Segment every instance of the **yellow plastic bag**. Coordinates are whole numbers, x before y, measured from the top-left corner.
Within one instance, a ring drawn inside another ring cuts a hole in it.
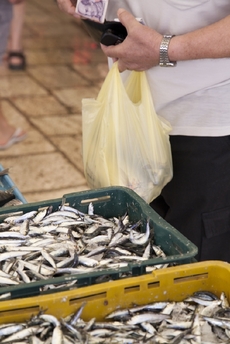
[[[98,95],[97,99],[82,99],[82,106],[83,155],[84,173],[90,189],[113,186],[124,186],[132,189],[144,199],[148,203],[158,196],[165,185],[171,180],[173,172],[172,168],[171,149],[169,139],[170,124],[158,116],[155,111],[148,83],[145,72],[131,72],[125,86],[118,70],[117,63],[114,63],[107,76]]]

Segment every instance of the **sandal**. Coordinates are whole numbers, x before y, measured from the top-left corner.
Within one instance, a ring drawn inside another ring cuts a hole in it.
[[[25,55],[21,52],[12,51],[8,53],[8,68],[12,70],[24,70],[26,67],[26,60]],[[11,63],[13,62],[9,60],[14,57],[16,57],[21,61],[18,63]]]
[[[7,149],[13,145],[14,144],[18,143],[22,141],[27,137],[27,133],[24,132],[21,128],[17,128],[13,134],[5,144],[1,145],[0,146],[0,151],[3,150]]]

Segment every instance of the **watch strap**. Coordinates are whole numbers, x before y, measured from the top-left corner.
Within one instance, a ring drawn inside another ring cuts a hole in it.
[[[164,67],[172,67],[176,66],[176,61],[170,61],[168,56],[168,52],[169,44],[171,40],[174,36],[175,35],[171,35],[167,34],[168,35],[163,35],[163,38],[161,42],[160,49],[160,59],[159,66]]]

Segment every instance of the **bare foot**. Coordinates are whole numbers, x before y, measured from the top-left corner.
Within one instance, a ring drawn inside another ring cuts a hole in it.
[[[13,145],[22,141],[27,137],[27,133],[20,128],[16,128],[13,133],[8,139],[8,140],[2,143],[0,141],[0,151],[3,150],[5,150],[9,148]]]
[[[15,128],[8,124],[6,124],[3,122],[2,124],[1,122],[0,129],[0,145],[3,145],[7,143],[10,138],[11,138],[15,131]]]
[[[13,144],[20,141],[24,139],[26,135],[26,132],[21,129],[16,129],[14,126],[10,125],[0,111],[0,149],[5,149],[12,145]]]

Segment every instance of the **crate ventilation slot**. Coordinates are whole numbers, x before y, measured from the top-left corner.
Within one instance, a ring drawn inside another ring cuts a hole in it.
[[[127,293],[125,294],[133,292],[140,291],[140,285],[135,285],[137,286],[133,286],[124,288],[124,293]]]
[[[15,316],[19,315],[21,316],[22,314],[25,315],[25,313],[34,314],[38,314],[40,310],[40,307],[38,306],[34,306],[32,307],[20,308],[16,309],[6,310],[0,311],[0,317]]]
[[[197,274],[183,277],[175,278],[174,280],[174,284],[176,284],[186,282],[198,280],[207,279],[208,277],[208,273],[204,273],[200,274]]]
[[[78,303],[88,301],[96,300],[104,298],[108,297],[107,296],[107,292],[101,292],[103,293],[92,294],[90,295],[77,298],[70,299],[69,304],[72,305],[76,303]]]
[[[161,282],[158,281],[154,282],[148,283],[148,289],[155,288],[159,288],[160,287],[160,283]]]

